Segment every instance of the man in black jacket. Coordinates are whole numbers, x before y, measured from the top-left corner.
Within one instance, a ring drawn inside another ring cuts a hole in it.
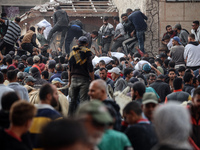
[[[123,110],[123,113],[126,121],[129,125],[130,126],[126,129],[125,133],[128,137],[134,149],[135,150],[149,150],[157,143],[157,139],[153,128],[149,121],[146,119],[142,118],[142,110],[140,105],[136,102],[131,102],[127,104]]]
[[[154,88],[154,89],[160,97],[161,101],[162,102],[166,101],[165,100],[165,97],[169,94],[171,93],[170,88],[170,86],[166,83],[164,82],[165,76],[163,75],[159,75],[158,78],[154,83],[150,84],[150,87]]]
[[[48,44],[50,44],[50,41],[54,33],[58,31],[58,32],[62,32],[61,37],[61,39],[60,44],[58,50],[61,51],[64,41],[65,36],[68,29],[68,27],[69,19],[67,14],[66,11],[62,10],[60,6],[58,6],[56,7],[56,11],[53,15],[53,19],[54,25],[50,32],[49,33],[48,37],[47,38]]]

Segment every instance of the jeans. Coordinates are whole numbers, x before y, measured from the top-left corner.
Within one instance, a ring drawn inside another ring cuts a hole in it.
[[[140,50],[144,53],[145,53],[144,48],[144,35],[145,31],[144,30],[142,31],[136,31],[136,35],[138,39],[139,45]]]
[[[3,55],[5,55],[9,53],[10,51],[14,51],[14,46],[7,43],[3,40],[0,42],[0,50]],[[5,51],[4,49],[5,47]]]
[[[68,28],[69,27],[65,26],[54,25],[52,29],[50,31],[47,38],[48,44],[50,44],[51,39],[54,33],[57,32],[62,32],[61,35],[61,39],[59,47],[60,48],[62,49],[62,47],[64,43],[65,36],[67,32]]]
[[[132,53],[135,53],[131,50],[134,48],[128,49],[128,46],[126,45],[131,45],[131,43],[136,43],[132,45],[134,45],[138,42],[137,41],[135,37],[131,37],[133,38],[129,38],[124,41],[123,42],[122,44],[126,55],[130,53],[134,54]]]
[[[84,103],[83,102],[88,100],[88,96],[89,84],[90,84],[89,79],[85,78],[81,78],[81,77],[74,78],[72,77],[70,88],[69,94],[71,98],[71,102],[69,108],[69,115],[73,115],[75,111],[76,111],[78,98],[80,98],[80,103]]]
[[[112,52],[116,52],[119,47],[121,47],[124,40],[125,39],[121,40],[118,40],[114,41],[114,42],[111,49]]]
[[[75,37],[77,39],[82,36],[83,33],[81,28],[80,27],[72,26],[69,28],[68,34],[67,32],[67,36],[65,40],[65,48],[66,54],[69,54],[71,50],[70,49],[70,45],[74,38]]]

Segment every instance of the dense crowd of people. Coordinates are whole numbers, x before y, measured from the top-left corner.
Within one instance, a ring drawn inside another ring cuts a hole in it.
[[[163,45],[158,56],[154,57],[144,51],[149,48],[144,46],[147,17],[138,9],[127,9],[126,13],[121,15],[122,23],[117,15],[114,19],[115,26],[109,23],[108,17],[103,17],[103,24],[98,31],[93,31],[91,34],[83,30],[83,25],[80,20],[73,20],[69,22],[69,18],[66,12],[57,6],[53,17],[54,25],[47,38],[44,37],[45,27],[38,27],[36,33],[35,26],[31,28],[21,37],[20,18],[16,17],[14,21],[8,20],[5,13],[1,13],[0,35],[1,33],[0,48],[0,148],[6,150],[36,150],[40,149],[49,150],[170,150],[200,150],[200,144],[200,74],[200,30],[199,21],[193,21],[191,33],[182,28],[180,24],[176,24],[173,31],[171,24],[166,26],[166,30],[161,41]],[[62,32],[59,48],[53,52],[50,46],[53,34],[57,32]],[[72,42],[75,37],[77,44],[71,48]],[[65,52],[61,49],[65,42]]]

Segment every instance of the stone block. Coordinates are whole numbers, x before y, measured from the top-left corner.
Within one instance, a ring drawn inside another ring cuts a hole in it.
[[[175,21],[177,22],[184,19],[184,9],[183,11],[184,7],[184,3],[168,3],[164,4],[166,5],[166,21]]]
[[[159,21],[165,21],[166,17],[165,19],[165,10],[166,12],[165,7],[165,2],[159,2]]]
[[[185,15],[184,19],[187,20],[194,21],[195,20],[199,20],[200,8],[199,10],[200,6],[200,3],[196,2],[191,2],[193,3],[185,3]]]

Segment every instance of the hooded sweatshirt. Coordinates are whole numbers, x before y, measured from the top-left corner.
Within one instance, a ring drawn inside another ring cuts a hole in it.
[[[186,65],[189,67],[195,67],[200,66],[200,52],[199,54],[200,50],[200,46],[198,42],[188,42],[190,43],[186,45],[184,53],[184,59],[187,59],[187,61]]]
[[[64,26],[68,27],[69,19],[67,14],[66,11],[65,11],[61,9],[60,9],[56,11],[53,16],[54,26],[56,25],[60,26]]]

